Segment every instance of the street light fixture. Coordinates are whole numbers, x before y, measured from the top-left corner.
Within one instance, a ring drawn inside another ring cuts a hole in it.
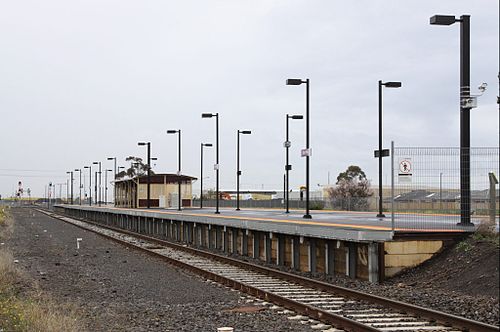
[[[306,84],[306,148],[303,152],[302,155],[306,157],[306,212],[303,217],[303,218],[307,219],[311,219],[312,217],[310,213],[309,201],[310,191],[310,169],[309,171],[311,151],[310,146],[310,134],[309,99],[309,89],[310,83],[309,79],[304,80],[300,79],[286,79],[286,85],[300,85],[304,83]]]
[[[215,214],[220,214],[219,207],[219,113],[211,114],[213,113],[202,113],[202,118],[210,118],[215,117],[216,119],[216,162],[214,166],[214,167],[216,171],[216,209]]]
[[[250,135],[252,131],[248,130],[237,130],[237,205],[236,210],[239,211],[240,209],[240,204],[239,206],[240,200],[240,196],[239,192],[240,184],[240,178],[241,174],[240,165],[240,134],[246,135]]]
[[[82,205],[82,201],[81,203],[82,197],[81,193],[82,187],[82,182],[81,184],[82,176],[82,170],[80,169],[76,169],[73,171],[78,172],[79,172],[79,205]]]
[[[460,22],[460,152],[460,192],[461,220],[459,225],[466,226],[472,225],[470,220],[471,216],[470,173],[470,109],[474,106],[469,103],[471,98],[470,93],[470,15],[462,15],[458,20],[455,16],[449,15],[435,15],[430,18],[430,25],[451,25],[456,22]]]
[[[289,163],[289,148],[291,147],[291,143],[289,139],[289,119],[299,120],[303,119],[303,115],[292,115],[286,114],[286,138],[284,144],[284,146],[286,150],[285,181],[285,188],[284,197],[286,209],[285,213],[289,213],[289,172],[292,168],[292,167]]]
[[[114,172],[114,170],[110,169],[106,169],[105,172],[105,199],[104,201],[106,206],[108,201],[107,198],[108,184],[107,177],[107,173],[110,172]]]
[[[200,209],[204,208],[203,207],[203,148],[206,147],[210,147],[214,146],[210,143],[201,143],[201,156],[200,160],[201,164],[200,169]]]
[[[84,169],[89,169],[89,206],[93,205],[92,204],[92,180],[92,174],[91,165],[89,166],[84,166]]]
[[[167,130],[167,134],[177,134],[178,132],[178,170],[177,174],[178,178],[178,211],[182,211],[182,207],[181,186],[182,182],[181,177],[181,131],[180,129],[178,130]]]
[[[98,162],[93,162],[93,164],[98,165],[99,165],[99,169],[97,173],[96,171],[96,189],[95,193],[97,201],[99,208],[101,205],[101,201],[102,199],[101,194],[102,196],[101,189],[102,185],[101,184],[102,179],[101,175],[102,175],[101,167],[101,163],[100,161]],[[97,174],[99,174],[98,185],[97,184]],[[97,189],[98,187],[99,191],[97,193]]]
[[[383,204],[382,181],[382,158],[390,155],[388,149],[383,150],[382,147],[382,87],[384,86],[388,88],[400,88],[402,85],[402,83],[393,81],[383,83],[380,79],[378,82],[378,104],[379,126],[379,136],[378,134],[379,146],[378,151],[375,151],[375,157],[379,159],[379,205],[379,210],[376,218],[384,218],[385,216],[383,213]]]
[[[148,210],[150,207],[150,183],[151,169],[150,165],[151,159],[151,143],[149,142],[138,142],[138,146],[147,146],[147,206]]]
[[[70,174],[71,187],[70,204],[73,205],[73,171],[67,171],[66,174]]]

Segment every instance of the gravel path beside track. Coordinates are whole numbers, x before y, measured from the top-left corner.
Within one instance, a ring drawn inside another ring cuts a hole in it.
[[[235,327],[235,331],[311,331],[310,325],[288,320],[286,315],[281,315],[265,306],[256,304],[254,300],[236,292],[177,270],[158,259],[131,250],[91,233],[46,216],[31,209],[20,208],[12,210],[15,224],[13,236],[5,245],[11,250],[21,266],[39,283],[42,289],[48,293],[57,301],[74,303],[81,308],[85,330],[94,331],[216,331],[216,327],[227,326]],[[263,310],[255,312],[230,312],[229,310],[243,307],[256,307]],[[76,250],[76,238],[83,238],[80,249]]]

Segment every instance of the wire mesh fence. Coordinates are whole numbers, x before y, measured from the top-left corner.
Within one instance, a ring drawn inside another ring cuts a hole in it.
[[[386,218],[376,220],[384,225],[392,226],[396,231],[415,230],[472,230],[481,223],[496,223],[498,228],[498,223],[500,208],[498,184],[494,183],[500,172],[499,148],[471,148],[466,150],[458,148],[405,147],[393,147],[391,155],[392,163],[392,179],[390,187],[383,187],[382,206]],[[379,206],[378,188],[371,187],[371,196],[365,197],[331,197],[327,195],[310,201],[310,210],[361,211],[369,211],[374,213],[371,218],[375,219]],[[240,199],[240,208],[285,209],[285,201],[281,198],[275,199]],[[290,199],[289,204],[290,209],[305,209],[306,200]],[[222,208],[236,208],[236,199],[226,200],[221,199],[218,204]],[[215,199],[203,200],[203,207],[215,207]],[[193,207],[200,207],[200,199],[193,201]]]
[[[392,169],[393,179],[392,192],[388,199],[392,201],[392,215],[395,227],[405,229],[441,229],[445,230],[466,229],[483,222],[495,222],[494,218],[498,219],[499,211],[499,196],[497,187],[494,182],[495,177],[499,175],[499,148],[473,148],[467,149],[455,148],[393,147],[392,160]]]

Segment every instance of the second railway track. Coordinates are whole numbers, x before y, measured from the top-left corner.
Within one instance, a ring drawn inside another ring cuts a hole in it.
[[[498,327],[433,310],[345,288],[238,260],[159,239],[88,221],[79,220],[40,210],[41,212],[84,229],[94,232],[127,246],[132,247],[161,258],[175,265],[191,271],[204,277],[249,294],[334,326],[330,331],[445,331],[449,332],[468,331],[499,331]],[[293,317],[299,319],[300,315]]]

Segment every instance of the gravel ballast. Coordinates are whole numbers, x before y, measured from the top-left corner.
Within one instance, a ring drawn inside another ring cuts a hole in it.
[[[251,297],[179,270],[158,259],[128,248],[94,234],[27,208],[16,208],[11,210],[14,218],[14,234],[5,244],[25,271],[40,284],[41,289],[57,301],[76,305],[82,318],[82,330],[93,331],[216,331],[218,327],[229,326],[238,331],[311,331],[310,325],[288,319],[289,315],[281,314]],[[76,238],[81,238],[80,249],[76,249]],[[250,310],[256,306],[260,310]]]

